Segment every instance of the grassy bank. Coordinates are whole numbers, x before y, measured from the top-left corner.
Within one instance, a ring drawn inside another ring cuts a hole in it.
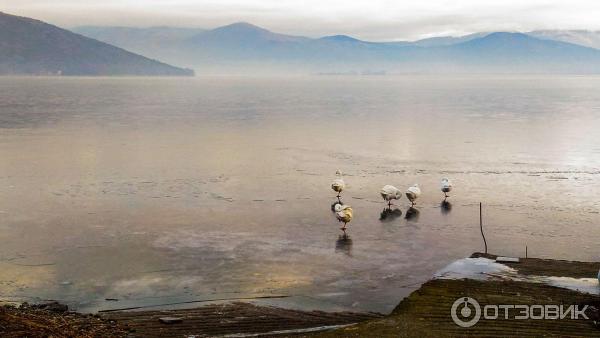
[[[369,321],[353,326],[314,335],[320,337],[505,337],[600,337],[600,330],[593,321],[598,319],[597,307],[600,302],[600,296],[587,294],[539,283],[504,280],[434,279],[428,282],[401,302],[392,313],[384,318]],[[452,304],[460,297],[470,297],[476,299],[481,304],[517,304],[530,305],[534,304],[569,305],[574,304],[591,306],[586,313],[591,320],[578,319],[544,320],[529,319],[525,320],[506,319],[490,320],[482,319],[474,326],[465,329],[455,324],[450,316]],[[578,278],[586,278],[595,277],[600,267],[600,263],[584,262],[529,258],[521,258],[519,263],[505,263],[522,275],[549,276],[558,276]],[[477,253],[472,256],[496,259],[496,256]]]

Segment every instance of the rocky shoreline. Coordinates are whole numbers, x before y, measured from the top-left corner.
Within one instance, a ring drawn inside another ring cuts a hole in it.
[[[9,338],[26,337],[126,337],[131,331],[127,325],[118,324],[113,320],[103,318],[99,315],[87,315],[69,311],[67,306],[56,302],[32,305],[25,303],[18,306],[12,305],[8,305],[0,306],[0,336]]]

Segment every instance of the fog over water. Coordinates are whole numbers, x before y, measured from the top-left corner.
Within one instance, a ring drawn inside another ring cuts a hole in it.
[[[283,295],[292,297],[268,302],[272,304],[306,308],[369,310],[387,312],[437,270],[453,260],[483,249],[478,222],[478,204],[483,201],[485,230],[491,253],[523,257],[527,245],[530,256],[585,260],[600,260],[597,248],[600,238],[600,132],[600,77],[524,76],[402,76],[204,77],[177,79],[103,78],[0,78],[0,283],[0,300],[59,299],[82,311],[198,300]],[[354,208],[354,218],[344,239],[331,209],[336,194],[329,188],[337,168],[341,170],[348,186],[341,199]],[[386,211],[378,190],[388,183],[404,190],[416,182],[424,192],[414,211],[409,209],[406,197],[395,203],[398,210]],[[439,180],[449,176],[456,186],[443,209]]]

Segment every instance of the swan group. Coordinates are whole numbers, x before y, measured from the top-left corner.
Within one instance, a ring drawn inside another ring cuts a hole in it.
[[[343,179],[341,171],[337,169],[335,179],[332,181],[331,186],[332,190],[337,193],[338,202],[337,200],[332,207],[334,213],[337,220],[344,223],[343,227],[339,228],[345,233],[348,223],[352,220],[354,215],[352,207],[341,202],[341,193],[346,189],[346,184]],[[403,194],[400,189],[392,185],[386,185],[381,188],[379,192],[384,201],[388,203],[388,207],[391,211],[392,200],[400,200]],[[404,193],[411,204],[411,208],[414,214],[418,214],[418,210],[414,209],[417,200],[422,194],[419,184],[414,184],[408,188]],[[449,197],[448,193],[452,191],[453,185],[449,178],[442,178],[440,187],[441,191],[444,195],[444,202]],[[407,211],[407,218],[409,216]]]

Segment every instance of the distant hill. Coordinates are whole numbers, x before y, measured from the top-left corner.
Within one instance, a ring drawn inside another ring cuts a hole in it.
[[[179,46],[180,57],[185,60],[186,64],[207,64],[228,67],[235,67],[241,65],[260,68],[265,66],[304,72],[308,69],[311,70],[343,68],[350,63],[363,63],[377,58],[376,51],[391,50],[396,48],[383,44],[367,42],[341,35],[332,36],[315,39],[306,37],[275,33],[260,27],[246,23],[236,23],[204,32],[181,42]]]
[[[600,31],[574,30],[542,30],[529,32],[527,34],[538,38],[545,39],[567,42],[584,46],[593,48],[600,49]]]
[[[423,49],[416,57],[427,63],[440,63],[445,62],[463,71],[488,72],[523,73],[600,73],[600,50],[590,48],[565,42],[539,39],[522,33],[513,33],[497,32],[465,42],[448,46]]]
[[[159,49],[165,49],[177,44],[182,41],[205,31],[204,29],[196,28],[156,27],[143,28],[108,26],[80,26],[72,29],[73,32],[122,48],[143,55],[150,53],[154,50]]]
[[[131,75],[166,76],[193,76],[193,70],[179,68],[144,57],[110,45],[60,28],[37,20],[0,13],[0,74],[5,75],[27,74],[34,75]]]
[[[315,38],[281,34],[247,23],[235,23],[189,36],[179,38],[167,48],[152,48],[146,52],[153,57],[197,68],[203,72],[236,72],[246,73],[276,71],[280,72],[315,73],[421,73],[453,72],[548,73],[600,73],[600,51],[595,49],[547,37],[539,38],[532,34],[496,32],[472,34],[460,37],[437,37],[410,42],[406,41],[390,42],[368,42],[344,35],[337,35]],[[106,41],[116,43],[114,39]]]
[[[345,35],[334,35],[332,36],[326,36],[319,39],[319,40],[324,41],[326,41],[336,43],[356,44],[360,44],[371,43],[361,40]]]
[[[490,33],[475,33],[472,34],[456,37],[451,36],[433,37],[419,40],[412,42],[407,43],[414,46],[427,47],[434,47],[447,46],[469,41],[474,39],[484,37]]]
[[[200,42],[202,43],[210,40],[221,43],[230,43],[241,44],[250,42],[254,43],[271,42],[279,43],[284,42],[303,42],[311,39],[310,38],[275,33],[263,28],[244,22],[239,22],[206,31],[188,39],[189,43]]]
[[[268,62],[292,59],[302,54],[301,46],[312,40],[308,38],[275,33],[248,23],[236,23],[204,32],[183,41],[179,45],[179,50],[187,60],[187,62],[223,62],[228,63],[232,61],[253,62]]]

